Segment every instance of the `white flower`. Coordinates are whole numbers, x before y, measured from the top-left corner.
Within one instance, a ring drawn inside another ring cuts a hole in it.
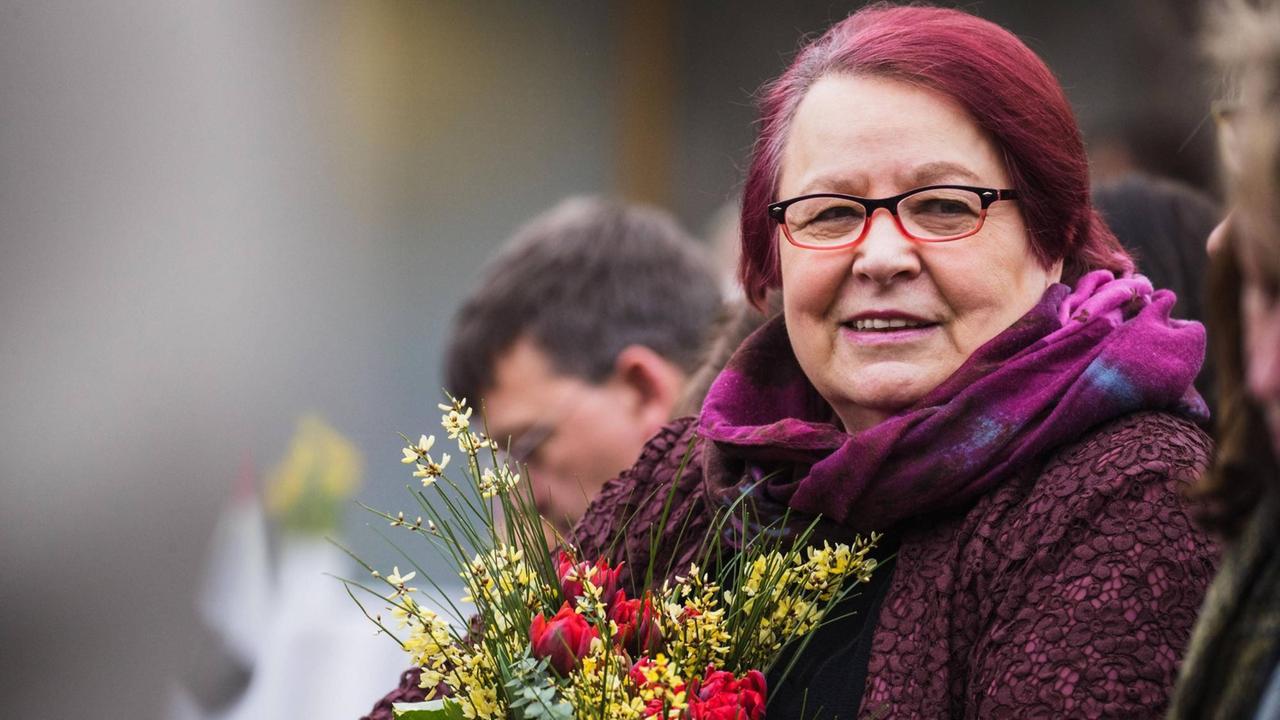
[[[452,409],[442,416],[442,425],[447,432],[450,439],[456,439],[461,435],[468,432],[470,426],[469,422],[472,411],[472,408],[466,408],[464,412]]]
[[[519,475],[510,471],[506,466],[500,466],[496,473],[491,469],[487,468],[483,470],[478,486],[483,498],[490,498],[504,491],[509,491],[515,487],[519,481]]]
[[[401,576],[398,567],[393,567],[393,573],[384,579],[395,588],[395,592],[389,599],[417,591],[417,588],[406,587],[407,583],[416,576],[416,572],[409,572],[407,575]]]
[[[407,447],[403,449],[403,457],[401,461],[404,464],[411,464],[419,461],[426,456],[433,445],[435,440],[434,436],[427,436],[424,434],[420,438],[417,444],[411,444]]]
[[[441,455],[439,462],[434,462],[429,455],[423,454],[423,461],[417,464],[417,469],[413,474],[414,477],[422,478],[424,487],[429,486],[434,483],[436,479],[442,476],[445,468],[448,464],[450,460],[450,456],[446,453]]]
[[[393,566],[393,573],[387,576],[386,580],[390,583],[397,586],[403,586],[416,576],[416,572],[411,572],[404,576],[401,576],[398,569],[398,566]]]
[[[485,468],[479,482],[479,489],[483,498],[491,498],[495,496],[499,490],[500,484],[498,478],[490,468]]]

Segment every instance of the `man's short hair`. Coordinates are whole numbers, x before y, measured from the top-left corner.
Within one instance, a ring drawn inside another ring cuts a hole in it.
[[[555,371],[596,383],[608,377],[620,352],[629,345],[646,346],[689,373],[697,366],[704,343],[722,304],[716,278],[703,251],[666,212],[647,207],[628,206],[597,198],[569,198],[523,226],[485,267],[475,289],[458,310],[444,364],[449,392],[474,400],[493,386],[495,360],[519,339],[529,337],[547,355]]]

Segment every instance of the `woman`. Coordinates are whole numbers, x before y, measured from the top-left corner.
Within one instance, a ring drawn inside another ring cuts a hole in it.
[[[1004,29],[956,10],[874,6],[848,17],[806,48],[763,96],[760,132],[744,191],[742,281],[753,301],[780,288],[784,312],[746,340],[714,383],[699,418],[675,422],[650,443],[634,468],[604,487],[572,538],[587,556],[606,553],[634,568],[684,569],[717,511],[748,494],[762,522],[821,514],[824,538],[881,530],[893,555],[853,604],[859,612],[821,630],[785,685],[771,687],[770,717],[918,717],[1147,717],[1161,714],[1212,565],[1213,549],[1191,523],[1181,492],[1209,459],[1203,404],[1191,386],[1203,356],[1203,329],[1168,317],[1174,297],[1129,274],[1133,263],[1090,207],[1084,149],[1067,101],[1044,63]],[[648,534],[671,511],[655,544]]]
[[[1213,501],[1213,525],[1229,542],[1222,567],[1208,595],[1185,661],[1170,718],[1280,718],[1280,552],[1276,552],[1280,537],[1280,308],[1275,291],[1280,279],[1280,91],[1280,4],[1271,0],[1251,8],[1239,2],[1221,8],[1212,44],[1224,74],[1237,80],[1239,98],[1223,127],[1223,159],[1234,210],[1226,241],[1215,249],[1211,282],[1220,386],[1217,426],[1220,452],[1200,489]]]

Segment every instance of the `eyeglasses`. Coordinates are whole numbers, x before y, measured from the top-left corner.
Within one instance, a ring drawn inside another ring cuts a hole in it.
[[[565,422],[571,418],[580,406],[584,393],[584,387],[572,387],[550,403],[550,410],[541,414],[541,421],[527,427],[516,436],[507,438],[509,446],[503,454],[507,457],[507,462],[520,466],[533,464],[540,449],[556,435]]]
[[[540,448],[554,435],[558,428],[556,424],[536,425],[522,433],[516,441],[512,442],[506,454],[510,463],[519,466],[527,465]]]
[[[981,230],[990,204],[998,201],[1016,199],[1016,191],[1009,189],[995,189],[956,185],[933,185],[910,190],[893,197],[874,199],[831,193],[804,195],[775,203],[767,207],[768,215],[780,224],[789,242],[800,248],[827,250],[851,247],[863,240],[870,226],[870,217],[877,209],[884,208],[890,213],[901,232],[910,239],[925,242],[946,242],[970,236]]]

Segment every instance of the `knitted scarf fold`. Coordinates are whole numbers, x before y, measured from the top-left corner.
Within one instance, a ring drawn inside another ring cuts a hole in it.
[[[1075,289],[1055,283],[1026,315],[974,352],[956,372],[912,406],[868,429],[848,434],[802,372],[791,349],[782,317],[775,318],[746,340],[711,387],[698,422],[701,436],[707,440],[706,479],[727,502],[745,492],[777,517],[788,508],[825,517],[844,529],[862,532],[887,529],[905,518],[966,508],[990,489],[1101,423],[1141,410],[1173,410],[1203,422],[1208,412],[1192,384],[1204,357],[1205,334],[1201,324],[1168,317],[1176,297],[1168,290],[1155,291],[1142,275],[1118,278],[1106,271],[1095,271],[1078,280]]]

